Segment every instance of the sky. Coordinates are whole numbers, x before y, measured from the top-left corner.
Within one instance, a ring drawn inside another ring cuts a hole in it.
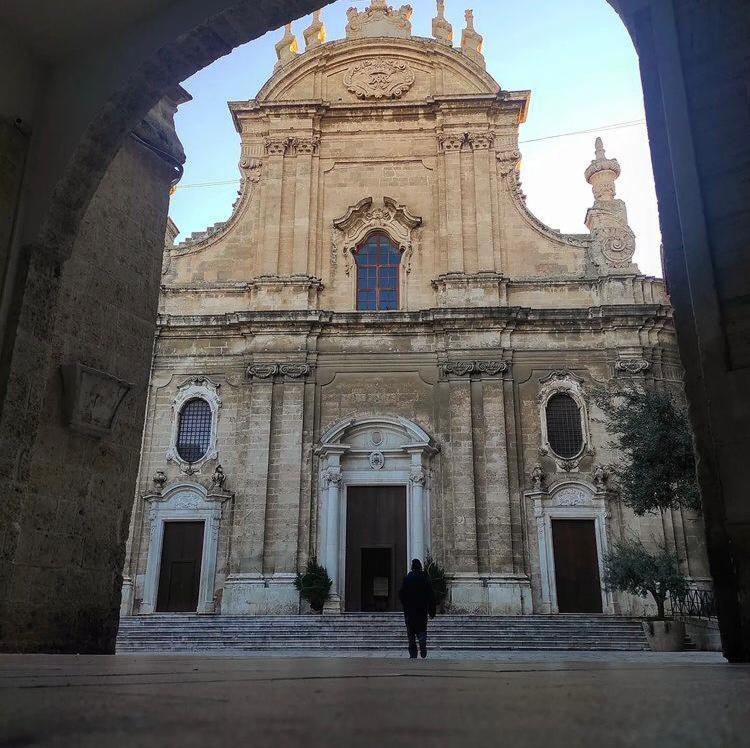
[[[598,134],[603,138],[608,157],[617,158],[623,170],[616,191],[627,204],[629,221],[637,237],[635,260],[644,274],[661,276],[659,223],[636,52],[624,26],[612,8],[603,0],[446,0],[446,17],[453,25],[454,45],[459,45],[465,7],[473,7],[476,30],[483,35],[487,70],[504,90],[531,90],[529,117],[520,130],[521,178],[530,210],[550,227],[571,233],[587,233],[583,219],[594,198],[582,174],[594,156],[594,140]],[[171,200],[170,215],[180,230],[178,240],[229,217],[239,184],[239,137],[232,124],[226,101],[252,99],[272,73],[276,58],[274,43],[283,35],[280,29],[240,47],[182,83],[194,100],[180,107],[175,121],[187,155],[184,176]],[[328,41],[345,38],[346,9],[353,5],[362,10],[370,0],[338,0],[322,10]],[[435,0],[413,0],[412,35],[430,37]],[[292,23],[301,50],[305,49],[302,32],[309,24],[309,16]],[[232,180],[231,184],[200,185]]]

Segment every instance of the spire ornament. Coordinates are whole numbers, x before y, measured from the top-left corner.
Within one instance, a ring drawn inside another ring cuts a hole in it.
[[[482,50],[483,38],[474,28],[473,10],[467,9],[465,12],[465,17],[466,27],[462,30],[461,49],[463,53],[481,67],[485,69],[486,65]]]
[[[594,204],[587,212],[585,223],[591,234],[591,259],[604,275],[613,272],[638,272],[637,267],[631,262],[635,249],[635,236],[628,224],[627,210],[624,202],[616,197],[615,183],[621,172],[620,163],[615,159],[607,158],[602,139],[597,137],[595,143],[595,157],[585,171],[585,178],[593,188]]]
[[[298,46],[296,36],[292,33],[291,22],[285,25],[284,35],[275,45],[277,59],[274,70],[286,64],[298,55]]]
[[[305,50],[307,51],[315,48],[325,43],[326,39],[326,30],[321,18],[322,10],[315,10],[312,19],[310,26],[305,29],[303,33],[305,41]]]
[[[452,25],[446,20],[444,15],[445,11],[445,0],[437,0],[437,16],[432,19],[432,34],[436,41],[449,46],[453,46],[453,32]]]

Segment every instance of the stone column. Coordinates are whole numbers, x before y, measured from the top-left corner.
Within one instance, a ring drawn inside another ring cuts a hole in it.
[[[409,530],[409,543],[411,558],[417,558],[424,562],[426,550],[425,545],[425,530],[426,524],[424,494],[424,488],[426,480],[426,474],[422,462],[422,449],[417,450],[409,450],[412,459],[410,481]]]
[[[235,502],[230,563],[230,576],[239,573],[262,576],[265,538],[267,487],[272,414],[273,382],[276,364],[250,366],[248,374],[253,377],[250,396],[248,426],[248,445],[246,457],[247,472],[245,486],[239,486]]]
[[[494,140],[494,133],[490,132],[474,133],[470,141],[473,153],[474,165],[474,178],[476,217],[476,234],[478,271],[495,271],[492,216],[492,194],[490,180],[490,158],[492,154],[490,149]]]
[[[446,218],[448,249],[448,272],[464,272],[463,241],[463,230],[460,152],[463,140],[459,135],[443,135],[440,141],[444,155],[446,192],[445,198],[446,204]]]
[[[308,263],[310,224],[312,219],[310,202],[311,192],[311,180],[313,155],[317,149],[318,140],[315,136],[307,139],[298,138],[296,146],[296,188],[294,206],[294,233],[291,271],[293,275],[305,275],[308,270]]]
[[[278,271],[278,262],[282,197],[283,167],[284,155],[288,145],[287,138],[269,138],[266,142],[266,160],[264,172],[263,187],[264,192],[263,201],[265,212],[263,219],[263,241],[260,267],[262,275],[276,275]]]
[[[332,581],[331,594],[324,608],[325,613],[340,613],[341,600],[340,595],[339,565],[340,551],[340,530],[341,498],[340,491],[342,479],[339,453],[330,453],[328,457],[328,463],[322,474],[322,492],[325,497],[325,505],[323,515],[321,538],[321,550],[320,554],[322,561]]]
[[[513,563],[512,520],[508,468],[508,454],[505,421],[505,410],[502,373],[508,369],[506,362],[481,362],[488,370],[489,377],[482,380],[482,398],[486,463],[486,494],[489,522],[487,526],[490,572],[508,574],[514,572]]]

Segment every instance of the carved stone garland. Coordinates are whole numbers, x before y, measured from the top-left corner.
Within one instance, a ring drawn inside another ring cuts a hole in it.
[[[385,195],[382,207],[373,207],[372,197],[367,197],[350,207],[344,215],[333,221],[333,233],[331,255],[331,262],[336,266],[339,252],[343,256],[346,274],[349,275],[354,264],[353,255],[358,245],[373,231],[382,230],[396,243],[403,254],[402,263],[406,273],[410,273],[412,256],[417,236],[415,230],[422,224],[422,218],[411,214],[407,208]]]

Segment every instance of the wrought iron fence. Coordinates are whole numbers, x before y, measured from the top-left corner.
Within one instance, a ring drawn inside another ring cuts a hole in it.
[[[680,597],[670,596],[670,602],[673,616],[684,617],[716,618],[717,615],[713,591],[707,590],[694,589],[688,591],[686,595]]]

